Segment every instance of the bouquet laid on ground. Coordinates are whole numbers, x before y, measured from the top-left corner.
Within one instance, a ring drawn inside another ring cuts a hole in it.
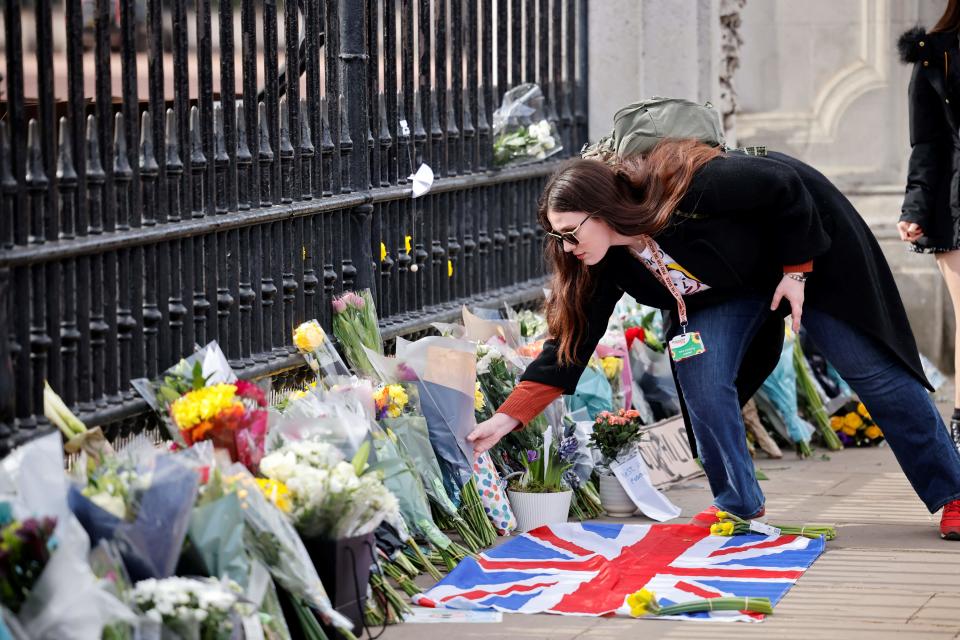
[[[195,470],[183,464],[173,454],[150,452],[154,454],[111,458],[83,479],[84,486],[72,485],[67,496],[70,508],[86,530],[93,545],[103,540],[113,543],[119,551],[127,571],[133,580],[168,577],[174,573],[184,542],[200,479]]]
[[[609,470],[609,464],[617,460],[619,456],[632,450],[642,439],[641,422],[639,412],[632,410],[627,411],[620,408],[616,413],[604,412],[596,417],[590,437],[589,444],[600,452],[602,459],[601,469]]]
[[[18,613],[50,559],[54,546],[53,533],[56,526],[55,518],[46,517],[20,520],[8,520],[2,524],[0,531],[0,603],[14,613]]]
[[[163,418],[171,437],[178,445],[187,447],[204,440],[211,440],[216,448],[226,451],[232,461],[243,463],[254,472],[263,454],[267,427],[266,401],[263,392],[253,383],[237,379],[218,344],[214,341],[169,369],[155,381],[140,379],[132,381],[133,385],[155,411]]]
[[[261,473],[268,479],[285,486],[289,493],[283,495],[290,503],[289,516],[304,536],[333,540],[364,535],[373,531],[385,519],[398,511],[397,498],[385,487],[378,474],[364,474],[367,450],[363,448],[351,462],[345,461],[340,451],[331,445],[320,441],[302,440],[285,444],[265,456],[261,463]]]
[[[63,445],[60,433],[55,432],[34,439],[16,448],[0,461],[0,522],[6,527],[2,540],[4,569],[12,572],[0,577],[4,589],[3,598],[6,604],[19,607],[16,617],[5,615],[12,625],[18,621],[27,637],[42,640],[82,640],[100,637],[104,627],[114,622],[134,623],[136,616],[94,574],[89,563],[90,541],[66,504],[69,482],[64,470]]]
[[[233,494],[239,499],[244,522],[243,538],[245,546],[255,558],[266,566],[276,582],[291,594],[299,613],[306,614],[304,605],[314,609],[327,622],[339,629],[349,630],[353,624],[334,609],[304,543],[289,519],[293,509],[292,497],[289,489],[280,481],[253,477],[244,465],[234,464],[220,473],[215,473],[204,489],[204,500],[213,501]]]
[[[179,638],[201,638],[205,640],[229,640],[242,628],[240,616],[243,608],[240,599],[241,589],[236,583],[209,578],[205,579],[171,577],[161,580],[149,579],[138,582],[133,589],[133,601],[149,620],[162,626],[163,633],[170,633]]]
[[[358,375],[374,377],[376,373],[365,353],[363,346],[380,354],[384,353],[376,310],[371,293],[368,289],[359,293],[347,292],[333,301],[333,332],[343,351],[350,366]]]
[[[546,119],[543,103],[544,99],[542,92],[537,84],[522,84],[507,91],[504,96],[501,105],[493,114],[494,161],[497,166],[518,165],[542,160],[559,152],[562,148],[555,126]]]
[[[831,429],[835,432],[844,445],[861,447],[876,445],[883,441],[884,437],[881,430],[874,421],[864,405],[858,402],[851,402],[840,409],[830,420]]]
[[[833,540],[836,536],[836,528],[831,525],[820,524],[790,525],[767,523],[761,523],[745,520],[725,511],[716,511],[717,523],[711,525],[711,535],[730,536],[749,533],[761,533],[767,535],[795,535],[815,539],[822,536],[827,540]]]
[[[311,320],[301,324],[294,330],[293,337],[295,345],[319,380],[323,380],[328,384],[341,376],[349,375],[349,370],[332,344],[327,335],[317,320]]]
[[[759,613],[768,615],[773,613],[772,605],[769,599],[765,597],[719,597],[699,599],[671,605],[660,605],[655,593],[647,589],[642,589],[626,597],[626,602],[632,617],[656,616],[669,616],[687,613],[692,613],[712,611],[735,611]]]
[[[255,472],[263,455],[267,428],[267,414],[264,394],[255,384],[242,380],[205,386],[198,377],[194,377],[192,389],[170,404],[170,417],[187,446],[209,439],[216,448],[226,451],[233,462],[240,462]]]

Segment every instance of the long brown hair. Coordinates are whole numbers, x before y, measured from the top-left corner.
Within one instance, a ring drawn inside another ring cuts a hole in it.
[[[620,234],[626,236],[653,235],[667,226],[675,209],[687,190],[695,172],[706,163],[722,154],[721,150],[690,139],[668,139],[661,142],[647,155],[621,160],[612,166],[598,160],[573,159],[564,163],[549,180],[539,201],[538,220],[545,230],[552,231],[547,213],[584,212],[592,214]],[[595,286],[595,269],[586,266],[555,242],[549,242],[545,249],[547,261],[552,270],[552,293],[545,306],[549,332],[558,342],[558,359],[561,364],[575,363],[577,348],[585,337],[587,322],[584,307]]]
[[[940,19],[931,30],[931,33],[938,32],[953,32],[960,31],[960,1],[956,0],[949,0],[947,7]]]

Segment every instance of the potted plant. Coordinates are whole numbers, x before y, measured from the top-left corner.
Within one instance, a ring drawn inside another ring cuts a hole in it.
[[[521,462],[524,468],[515,479],[511,480],[508,491],[509,500],[515,514],[519,531],[525,532],[547,524],[567,522],[573,492],[564,479],[564,474],[571,466],[578,442],[575,437],[558,438],[554,436],[552,427],[548,427],[543,433],[541,445],[535,449],[527,449],[525,458]]]
[[[633,450],[642,438],[640,415],[638,411],[621,409],[615,413],[606,411],[599,414],[596,418],[589,441],[591,446],[599,451],[602,457],[601,463],[597,465],[601,503],[609,516],[616,517],[630,517],[636,510],[636,506],[621,485],[619,480],[610,469],[610,464]]]

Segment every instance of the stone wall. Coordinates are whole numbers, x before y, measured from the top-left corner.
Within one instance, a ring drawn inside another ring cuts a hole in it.
[[[951,304],[932,256],[909,253],[895,233],[909,154],[906,90],[911,69],[897,60],[896,38],[915,23],[930,27],[942,12],[946,0],[730,0],[608,0],[590,4],[590,129],[592,139],[609,131],[613,113],[622,105],[645,96],[668,95],[713,102],[723,111],[734,99],[739,107],[728,134],[743,144],[760,144],[789,153],[816,166],[840,186],[872,227],[892,267],[921,350],[946,371],[953,370],[954,321]]]

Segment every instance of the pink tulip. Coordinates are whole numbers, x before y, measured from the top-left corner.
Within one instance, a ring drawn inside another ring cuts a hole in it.
[[[338,314],[346,312],[347,304],[343,298],[339,298],[333,300],[332,304],[334,312]]]

